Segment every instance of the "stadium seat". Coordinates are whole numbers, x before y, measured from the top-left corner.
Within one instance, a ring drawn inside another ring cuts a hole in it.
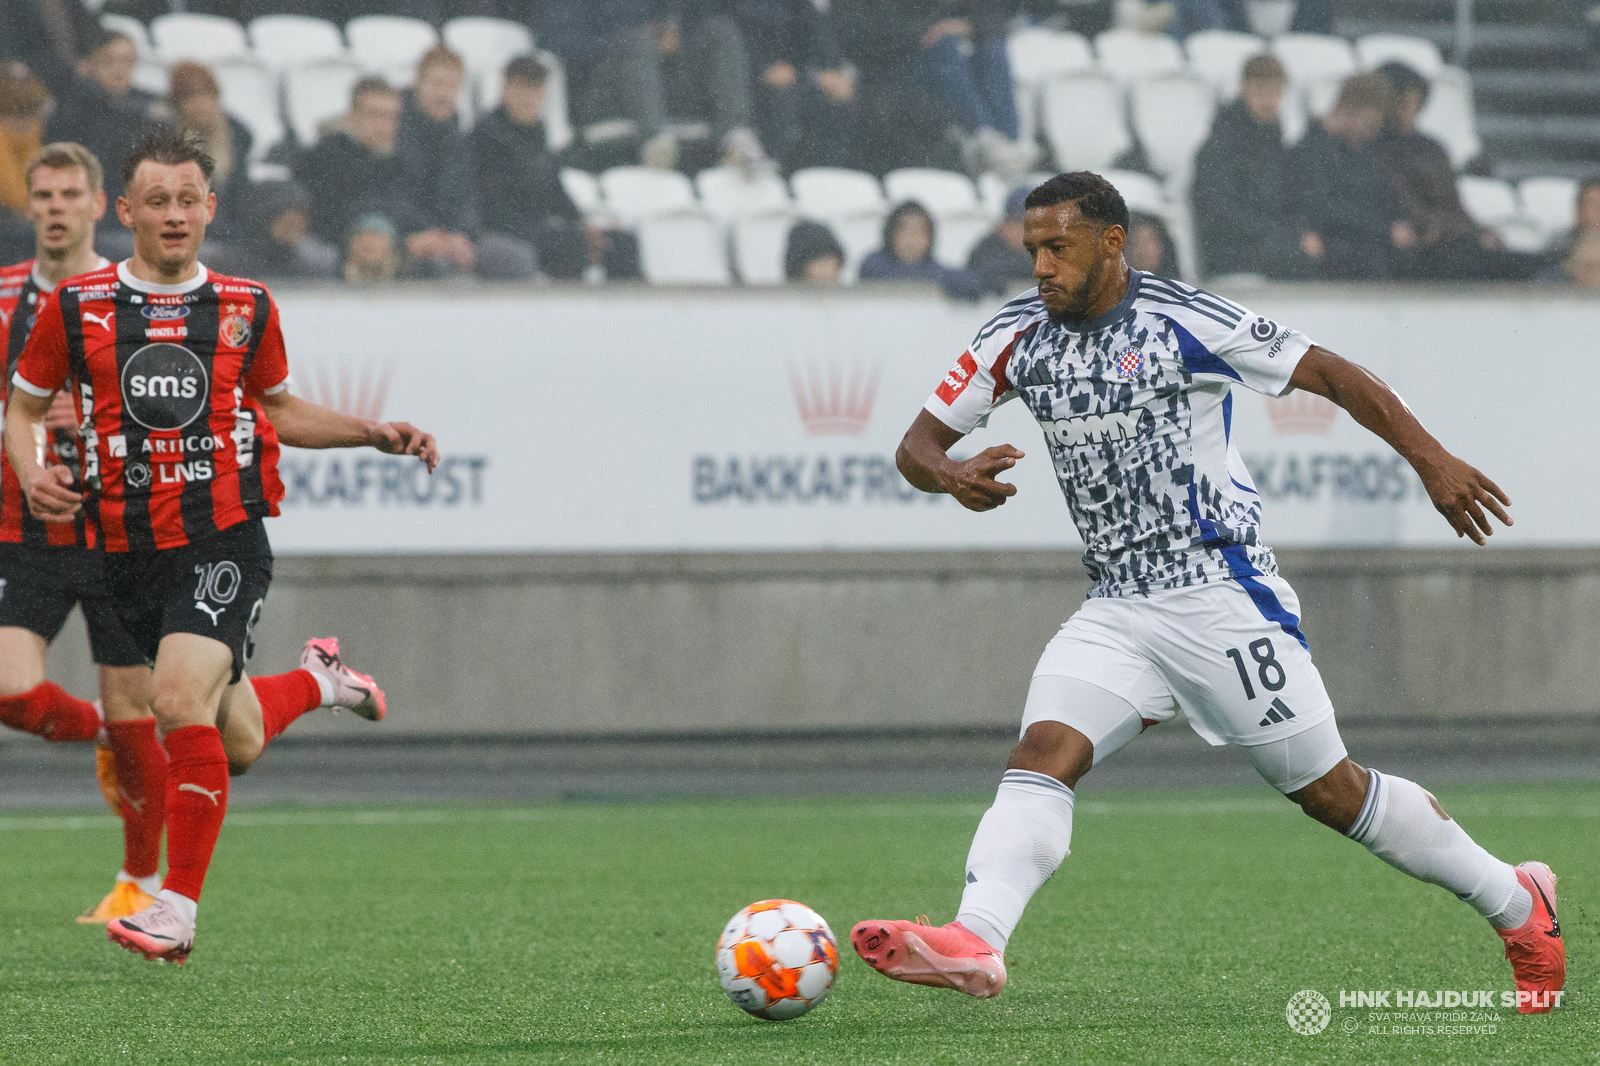
[[[640,222],[638,232],[642,272],[647,282],[657,285],[697,285],[726,286],[732,284],[722,227],[706,213],[696,208],[686,208],[678,211],[653,215]]]
[[[995,228],[995,220],[982,210],[975,209],[970,211],[949,213],[935,216],[935,242],[933,254],[935,260],[945,266],[958,269],[964,268],[973,248]]]
[[[163,97],[167,94],[170,82],[170,71],[166,64],[154,59],[141,59],[136,62],[132,77],[132,83],[134,87],[146,92]]]
[[[1170,205],[1161,183],[1151,175],[1140,172],[1118,169],[1108,169],[1101,172],[1103,177],[1113,185],[1123,197],[1129,210],[1164,217],[1169,213]]]
[[[788,190],[782,179],[775,175],[764,175],[749,181],[738,167],[719,166],[700,171],[694,182],[702,206],[714,217],[725,223],[743,217],[774,212],[789,212],[792,208]]]
[[[345,28],[352,59],[366,72],[386,77],[393,82],[400,71],[414,69],[423,54],[439,42],[438,34],[428,23],[409,17],[382,15],[365,15],[351,19]]]
[[[528,29],[519,23],[500,18],[468,16],[452,19],[443,26],[442,36],[444,43],[461,56],[472,73],[493,69],[502,69],[511,58],[534,52],[534,40]]]
[[[349,110],[351,89],[362,76],[362,70],[351,61],[339,59],[318,61],[291,66],[284,74],[284,102],[290,128],[301,147],[309,147],[319,139],[322,124],[345,114]]]
[[[1107,76],[1121,82],[1184,70],[1185,62],[1181,48],[1172,38],[1162,35],[1147,34],[1126,30],[1109,30],[1095,37],[1095,49],[1098,59],[1098,69]]]
[[[1025,143],[1033,143],[1037,135],[1041,93],[1044,82],[1052,77],[1091,70],[1094,65],[1094,54],[1088,40],[1079,34],[1039,28],[1031,28],[1012,33],[1007,43],[1019,121],[1019,138]]]
[[[1341,79],[1357,71],[1356,55],[1350,44],[1342,38],[1328,35],[1297,33],[1288,33],[1277,37],[1271,42],[1271,51],[1283,64],[1291,84],[1302,86],[1332,78]]]
[[[1197,77],[1182,75],[1137,81],[1130,88],[1133,124],[1151,169],[1185,188],[1191,176],[1194,157],[1209,134],[1215,111],[1215,95],[1209,84]]]
[[[1549,245],[1551,239],[1538,224],[1525,218],[1517,218],[1494,227],[1495,231],[1501,239],[1508,250],[1528,254],[1536,254],[1544,252]]]
[[[1043,129],[1058,163],[1064,170],[1102,170],[1133,143],[1124,115],[1123,96],[1120,86],[1103,75],[1091,74],[1052,79],[1046,84],[1043,96]]]
[[[622,166],[609,169],[600,175],[599,184],[607,206],[624,225],[632,226],[651,216],[697,209],[693,187],[688,178],[681,173],[638,166]]]
[[[1463,206],[1471,217],[1481,225],[1495,227],[1515,221],[1520,213],[1516,192],[1508,182],[1493,178],[1465,175],[1457,178],[1457,186]]]
[[[597,178],[591,173],[574,168],[568,167],[562,170],[559,177],[564,190],[577,208],[587,217],[605,210],[604,197]]]
[[[1325,76],[1302,86],[1290,86],[1291,93],[1298,88],[1298,100],[1305,109],[1308,118],[1325,118],[1332,110],[1336,102],[1346,76]]]
[[[111,13],[100,15],[99,21],[102,28],[112,32],[124,33],[132,39],[139,57],[144,60],[154,56],[154,48],[148,31],[144,23],[132,17]]]
[[[864,172],[837,168],[819,167],[800,170],[791,175],[790,184],[798,208],[805,216],[826,219],[863,212],[883,213],[886,209],[883,191],[877,179]]]
[[[1579,183],[1576,179],[1563,177],[1532,177],[1523,180],[1518,187],[1523,217],[1537,226],[1550,239],[1567,234],[1575,227]]]
[[[183,60],[193,60],[208,64],[247,57],[249,53],[249,45],[243,26],[232,19],[221,16],[204,14],[177,13],[157,16],[150,22],[150,35],[157,56],[168,64]]]
[[[1453,167],[1459,170],[1482,153],[1482,145],[1476,129],[1474,98],[1470,76],[1464,69],[1445,65],[1432,80],[1428,101],[1418,119],[1418,128],[1439,140],[1446,148]]]
[[[1433,41],[1422,37],[1388,33],[1376,33],[1359,38],[1354,45],[1362,69],[1372,70],[1389,61],[1401,61],[1428,80],[1434,79],[1445,64],[1439,48]]]
[[[742,215],[734,220],[730,231],[735,264],[740,280],[747,285],[776,285],[785,283],[785,256],[789,231],[795,219],[792,211],[781,209]]]
[[[247,28],[247,34],[256,58],[271,69],[280,72],[292,65],[327,59],[343,58],[346,53],[343,38],[337,25],[325,19],[294,15],[265,15],[252,20]]]
[[[224,109],[249,127],[254,139],[250,158],[257,161],[284,139],[285,131],[279,108],[276,80],[267,68],[253,59],[214,63],[211,69],[219,84]]]
[[[985,210],[979,199],[977,189],[972,180],[962,173],[928,168],[904,168],[886,174],[883,181],[888,200],[892,205],[915,199],[936,216],[946,213]]]
[[[1190,70],[1211,85],[1222,100],[1233,100],[1238,94],[1244,64],[1249,59],[1268,51],[1267,41],[1254,35],[1229,31],[1211,30],[1192,34],[1185,43]]]

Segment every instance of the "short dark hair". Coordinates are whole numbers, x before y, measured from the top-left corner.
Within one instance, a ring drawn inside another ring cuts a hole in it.
[[[1430,84],[1423,76],[1410,66],[1400,61],[1389,61],[1378,67],[1376,72],[1387,80],[1396,97],[1402,97],[1413,89],[1422,92],[1422,100],[1426,102],[1430,93]]]
[[[1085,219],[1105,227],[1116,225],[1127,231],[1129,224],[1129,210],[1120,192],[1104,177],[1090,171],[1078,171],[1058,174],[1032,190],[1024,201],[1027,209],[1047,207],[1070,202],[1075,203]]]
[[[816,259],[830,257],[838,258],[842,266],[845,259],[845,252],[829,227],[819,222],[808,220],[801,220],[792,227],[787,237],[785,252],[785,275],[791,281],[804,279],[806,265]]]
[[[149,161],[164,165],[196,164],[208,183],[215,171],[215,162],[201,142],[165,125],[158,125],[145,132],[133,146],[123,161],[120,173],[125,188],[131,186],[134,174],[142,162]]]
[[[504,68],[503,81],[519,81],[539,85],[543,85],[548,80],[549,70],[532,55],[523,54],[511,59]]]
[[[350,108],[353,112],[358,107],[362,97],[372,94],[379,94],[398,97],[401,93],[382,77],[374,76],[366,76],[357,81],[351,88]]]

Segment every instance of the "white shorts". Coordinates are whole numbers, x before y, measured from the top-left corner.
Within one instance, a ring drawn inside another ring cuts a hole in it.
[[[1147,724],[1170,720],[1181,706],[1192,729],[1211,744],[1252,747],[1282,740],[1312,728],[1333,715],[1333,706],[1298,629],[1299,603],[1291,587],[1281,577],[1251,577],[1249,586],[1230,580],[1138,597],[1088,599],[1045,648],[1033,677],[1066,677],[1088,683],[1128,702]],[[1063,720],[1053,700],[1029,700],[1023,730],[1034,720]]]

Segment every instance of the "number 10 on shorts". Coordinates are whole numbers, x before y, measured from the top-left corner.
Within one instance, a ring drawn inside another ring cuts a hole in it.
[[[1257,668],[1257,680],[1267,692],[1277,692],[1285,686],[1287,679],[1283,666],[1276,657],[1276,650],[1270,638],[1261,638],[1248,645],[1248,651]],[[1243,656],[1238,649],[1229,649],[1225,654],[1233,661],[1248,700],[1255,700],[1257,695]],[[1258,725],[1264,727],[1295,718],[1294,713],[1281,698],[1274,697],[1266,715]]]

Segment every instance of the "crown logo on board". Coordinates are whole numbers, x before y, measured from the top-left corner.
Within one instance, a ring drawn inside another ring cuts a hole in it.
[[[1296,435],[1325,435],[1332,431],[1339,409],[1333,402],[1321,396],[1302,390],[1297,390],[1284,397],[1265,397],[1267,412],[1275,433],[1281,436]]]
[[[871,417],[883,372],[882,364],[877,362],[856,362],[847,366],[835,361],[824,365],[811,361],[801,368],[791,363],[788,367],[789,383],[807,436],[860,436],[864,434]]]
[[[312,402],[354,417],[380,421],[394,373],[393,360],[366,359],[357,367],[342,362],[335,368],[320,362],[315,365],[315,374],[304,378],[295,376],[296,391]]]

